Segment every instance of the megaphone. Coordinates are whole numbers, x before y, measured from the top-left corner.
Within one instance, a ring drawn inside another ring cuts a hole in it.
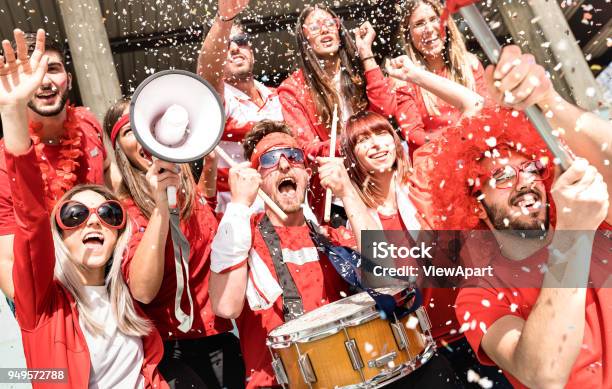
[[[166,70],[151,75],[138,86],[131,100],[130,119],[131,128],[142,147],[153,156],[159,159],[176,163],[187,163],[201,158],[213,151],[220,140],[224,129],[225,115],[221,99],[209,83],[197,75],[183,70]],[[176,188],[172,187],[168,189],[168,200],[171,207],[176,207]]]
[[[140,84],[133,95],[130,108],[130,125],[138,141],[145,150],[158,159],[176,163],[186,163],[200,159],[214,150],[232,167],[236,163],[218,145],[224,130],[225,115],[223,102],[212,86],[207,81],[195,74],[184,70],[166,70],[151,75]],[[264,201],[281,219],[286,220],[287,216],[260,188],[258,194]],[[171,208],[175,208],[177,204],[175,187],[168,187],[168,202]]]

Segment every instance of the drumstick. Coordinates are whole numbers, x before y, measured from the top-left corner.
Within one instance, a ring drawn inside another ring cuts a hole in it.
[[[258,190],[258,196],[263,200],[266,205],[270,207],[273,212],[284,221],[288,220],[285,212],[260,188]],[[231,167],[237,166],[237,163],[220,147],[216,145],[215,152]]]
[[[335,103],[334,108],[332,122],[329,157],[331,158],[335,157],[335,153],[337,133],[337,123],[338,119],[337,112],[337,106]],[[330,188],[327,188],[326,192],[325,203],[324,221],[329,223],[330,219],[332,198],[332,192]]]

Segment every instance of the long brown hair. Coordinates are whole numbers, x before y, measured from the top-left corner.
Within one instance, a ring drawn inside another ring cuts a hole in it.
[[[369,207],[375,209],[380,203],[376,200],[380,200],[384,195],[382,190],[376,182],[374,175],[365,168],[362,162],[355,154],[355,150],[359,136],[363,134],[375,134],[383,132],[387,132],[393,136],[396,153],[396,159],[392,167],[399,184],[407,184],[409,178],[410,164],[402,145],[401,140],[387,119],[381,115],[370,111],[366,111],[351,116],[346,125],[346,130],[343,135],[341,142],[342,152],[346,157],[344,161],[353,185],[356,189],[363,202]]]
[[[149,184],[146,178],[146,173],[131,164],[117,140],[114,150],[118,166],[122,176],[122,184],[119,190],[121,197],[131,197],[142,213],[149,219],[155,206],[155,203],[151,194]],[[179,164],[181,170],[180,175],[180,182],[179,200],[181,208],[181,219],[187,219],[190,217],[195,199],[196,186],[189,167],[187,164]],[[110,136],[113,126],[123,114],[124,110],[130,103],[130,99],[121,99],[107,110],[104,120],[104,130]]]
[[[452,17],[449,17],[446,23],[446,37],[443,54],[448,77],[452,81],[462,85],[471,90],[476,91],[475,80],[471,64],[472,62],[463,40],[462,35]],[[410,35],[409,24],[409,20],[414,11],[421,5],[429,5],[440,18],[444,6],[437,0],[408,0],[404,7],[404,13],[396,35],[406,54],[411,58],[413,62],[427,68],[427,62],[422,54],[415,48]],[[420,90],[427,110],[430,115],[440,115],[435,96],[426,90],[417,86]]]
[[[338,94],[348,98],[354,113],[363,111],[367,106],[366,85],[361,62],[354,41],[336,13],[326,6],[319,4],[305,7],[298,18],[295,30],[300,66],[314,102],[321,122],[331,128],[332,114],[334,105],[341,107]],[[340,21],[339,26],[340,47],[338,53],[340,60],[341,81],[342,91],[337,91],[332,80],[323,69],[318,58],[311,48],[305,35],[303,26],[307,17],[317,9],[323,10]]]

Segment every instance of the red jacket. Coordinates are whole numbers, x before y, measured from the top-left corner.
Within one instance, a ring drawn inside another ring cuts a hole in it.
[[[61,283],[54,279],[55,256],[49,215],[45,207],[43,182],[33,147],[23,156],[14,156],[7,152],[5,156],[10,185],[15,206],[15,215],[17,226],[14,243],[14,253],[13,280],[15,287],[16,317],[21,329],[23,346],[28,369],[62,368],[67,370],[67,380],[61,385],[52,382],[32,383],[35,389],[44,388],[88,388],[91,362],[87,344],[79,324],[79,315],[74,297]],[[146,388],[168,388],[167,384],[159,373],[156,367],[163,354],[163,346],[158,332],[154,328],[149,335],[142,338],[144,354],[144,360],[141,369]]]
[[[447,103],[441,99],[437,99],[438,107],[441,115],[430,115],[426,108],[421,89],[412,83],[407,83],[397,88],[396,92],[397,110],[394,115],[400,126],[405,139],[408,141],[411,159],[415,150],[434,138],[440,133],[444,131],[450,126],[457,124],[463,115],[459,109]],[[482,96],[483,98],[487,98],[488,94],[486,82],[484,76],[484,69],[481,63],[476,60],[475,65],[478,65],[473,69],[473,73],[475,80],[475,92]],[[449,78],[445,67],[443,70],[435,73],[439,76]]]
[[[285,121],[295,134],[301,147],[303,147],[306,153],[312,156],[327,156],[329,148],[330,130],[325,124],[320,121],[310,90],[305,80],[302,70],[298,70],[284,80],[277,90],[281,104]],[[393,116],[398,112],[395,92],[393,94],[390,80],[384,77],[380,68],[376,67],[365,72],[366,86],[366,92],[369,104],[367,110],[373,111],[387,117]],[[321,221],[324,204],[325,192],[320,185],[318,179],[311,181],[312,194],[309,198],[309,203],[314,209],[316,215]],[[416,115],[416,112],[408,112],[407,115]],[[337,147],[337,155],[340,149]],[[394,118],[399,122],[398,117]]]
[[[277,90],[282,107],[283,115],[286,123],[294,132],[298,138],[298,142],[305,148],[306,152],[315,155],[320,148],[322,143],[328,143],[330,129],[320,121],[310,90],[305,80],[302,70],[297,70],[282,83]],[[392,85],[388,78],[384,77],[380,68],[378,67],[365,72],[366,86],[366,92],[369,103],[367,109],[389,117],[395,114],[397,105],[395,94],[391,93]]]

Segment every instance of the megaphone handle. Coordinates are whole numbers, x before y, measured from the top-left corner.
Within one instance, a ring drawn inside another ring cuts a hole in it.
[[[271,210],[279,217],[284,221],[288,218],[286,214],[261,188],[258,191],[258,195]],[[216,145],[215,152],[231,167],[237,166],[237,163],[220,147]]]
[[[177,206],[177,191],[175,186],[171,186],[167,187],[167,195],[169,208],[176,208]]]

